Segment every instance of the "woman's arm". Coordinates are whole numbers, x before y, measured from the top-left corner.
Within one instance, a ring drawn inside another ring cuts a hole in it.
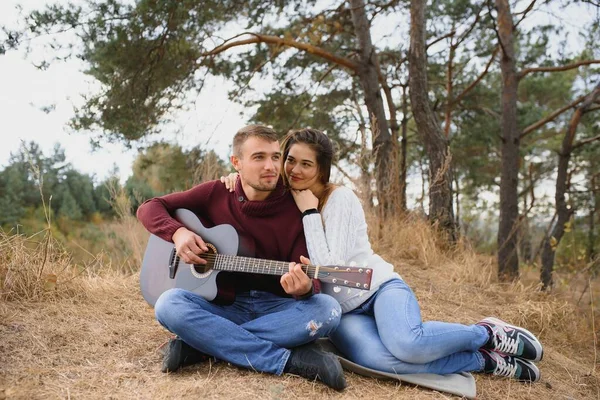
[[[311,214],[303,216],[303,222],[309,255],[312,262],[319,265],[347,264],[350,260],[357,243],[357,238],[361,230],[366,231],[366,223],[363,210],[359,200],[351,189],[339,186],[330,196],[321,214]]]

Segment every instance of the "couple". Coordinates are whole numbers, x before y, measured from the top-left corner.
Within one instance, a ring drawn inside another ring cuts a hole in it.
[[[330,139],[318,130],[306,129],[289,132],[280,149],[276,133],[267,127],[254,125],[243,128],[234,137],[232,163],[239,174],[232,194],[218,181],[203,183],[185,192],[172,194],[149,200],[139,208],[138,217],[149,231],[166,240],[173,241],[179,255],[185,262],[203,264],[202,253],[208,250],[202,239],[169,215],[177,208],[187,208],[196,213],[203,222],[214,225],[226,223],[233,225],[240,235],[242,246],[259,258],[309,263],[303,256],[308,252],[314,264],[325,265],[337,262],[366,264],[374,270],[371,291],[341,290],[336,286],[309,279],[297,263],[290,263],[290,271],[279,279],[242,274],[226,275],[223,284],[236,294],[232,305],[215,304],[182,289],[172,289],[162,294],[156,304],[156,317],[161,324],[178,336],[169,343],[163,362],[163,371],[173,371],[211,356],[244,367],[280,375],[285,371],[320,381],[337,390],[342,390],[346,384],[340,364],[336,357],[307,344],[326,335],[344,355],[355,363],[377,370],[399,374],[416,373],[446,374],[460,372],[479,371],[532,382],[540,379],[539,369],[532,361],[540,361],[543,353],[541,343],[528,331],[489,317],[471,326],[439,322],[422,322],[417,301],[411,290],[389,264],[371,251],[363,210],[356,195],[349,189],[329,184],[329,176],[334,151]]]

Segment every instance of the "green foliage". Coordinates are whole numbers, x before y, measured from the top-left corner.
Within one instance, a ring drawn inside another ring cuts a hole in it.
[[[61,194],[61,198],[60,205],[58,211],[58,215],[63,216],[72,220],[79,220],[83,218],[83,213],[81,208],[73,196],[68,188],[64,188]]]
[[[198,182],[210,179],[214,179],[226,174],[225,162],[212,152],[208,152],[197,146],[187,151],[183,150],[181,146],[164,143],[157,143],[150,146],[138,155],[133,164],[133,174],[128,180],[126,186],[128,191],[132,197],[142,200],[155,196],[177,191],[186,190]],[[201,173],[198,177],[198,171],[207,171],[208,177]]]
[[[338,0],[327,4],[277,0],[176,1],[160,0],[91,0],[79,6],[51,5],[28,15],[26,32],[11,32],[0,48],[0,53],[27,41],[32,36],[67,30],[75,31],[79,41],[55,48],[57,57],[69,54],[86,61],[87,73],[99,83],[100,91],[88,95],[72,122],[73,128],[97,133],[95,140],[121,140],[128,143],[158,132],[176,110],[185,106],[202,87],[207,74],[224,76],[235,86],[228,96],[255,111],[250,120],[271,125],[282,134],[293,128],[309,126],[324,130],[340,144],[340,158],[353,166],[365,153],[359,132],[368,131],[371,123],[357,79],[357,72],[305,50],[281,44],[253,43],[209,55],[216,47],[255,36],[235,36],[244,32],[260,33],[315,47],[331,55],[356,62],[358,45],[348,3]],[[464,204],[477,204],[482,194],[498,194],[500,157],[501,78],[498,57],[491,57],[498,44],[494,6],[489,1],[428,1],[427,28],[428,62],[429,99],[439,121],[445,121],[448,113],[454,175],[458,177]],[[76,172],[65,162],[59,148],[48,158],[30,143],[27,157],[20,153],[0,175],[0,224],[13,223],[37,205],[39,194],[29,164],[31,158],[44,177],[44,199],[53,194],[52,207],[54,214],[89,219],[98,212],[110,216],[110,193],[104,184]],[[383,83],[389,86],[398,122],[407,116],[409,134],[407,164],[410,172],[425,166],[423,146],[416,137],[409,103],[403,115],[401,94],[408,81],[406,59],[409,42],[406,30],[409,1],[374,1],[366,3]],[[218,157],[199,148],[185,150],[178,146],[161,143],[148,147],[135,161],[133,174],[124,186],[133,199],[133,208],[148,197],[188,188],[199,180],[215,178],[227,169]],[[568,64],[581,59],[600,59],[598,19],[580,30],[582,49],[571,49],[566,44],[563,23],[536,25],[533,13],[551,12],[552,2],[537,3],[524,23],[517,22],[524,14],[515,14],[517,69]],[[520,131],[543,119],[581,95],[597,76],[598,68],[592,66],[563,72],[528,74],[519,81],[517,121]],[[521,196],[529,196],[529,184],[538,187],[543,180],[552,180],[563,135],[571,114],[571,110],[521,138]],[[598,181],[597,142],[584,146],[571,156],[574,190],[568,195],[573,207],[592,213],[597,200],[589,193]],[[576,140],[598,137],[598,126],[592,113],[583,117]],[[474,206],[466,206],[464,219],[473,227],[481,210]],[[551,201],[536,199],[541,213],[550,210]],[[481,246],[488,248],[493,241],[481,239]],[[22,207],[9,207],[16,200]]]
[[[0,226],[13,227],[34,210],[42,209],[42,198],[51,213],[51,217],[64,217],[73,220],[81,220],[88,219],[99,209],[94,194],[94,185],[93,178],[74,170],[72,166],[65,162],[64,149],[57,145],[50,156],[45,156],[37,144],[32,142],[23,147],[16,153],[11,155],[8,166],[0,172]],[[41,221],[46,219],[40,215]]]

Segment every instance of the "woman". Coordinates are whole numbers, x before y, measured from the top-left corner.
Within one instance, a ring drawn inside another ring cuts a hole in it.
[[[368,237],[364,212],[359,200],[352,190],[329,183],[330,170],[334,154],[332,142],[326,135],[316,129],[301,129],[289,132],[282,145],[284,181],[291,189],[297,205],[301,211],[309,255],[313,264],[323,265],[355,262],[360,265],[365,264],[373,269],[371,290],[367,291],[343,289],[333,284],[322,283],[322,291],[336,298],[340,303],[344,314],[337,329],[330,337],[335,346],[351,361],[372,369],[398,374],[417,373],[443,374],[479,371],[531,382],[541,379],[539,369],[532,361],[540,361],[543,355],[541,343],[532,333],[494,318],[487,318],[472,326],[434,321],[422,322],[419,305],[413,292],[387,262],[373,252]],[[235,175],[220,179],[229,187],[233,186]]]

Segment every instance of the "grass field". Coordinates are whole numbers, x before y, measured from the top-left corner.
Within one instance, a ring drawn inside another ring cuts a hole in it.
[[[107,265],[89,265],[85,268],[73,266],[69,256],[51,240],[40,234],[36,239],[38,247],[25,245],[26,238],[0,236],[0,281],[2,285],[0,315],[0,399],[162,399],[181,398],[276,399],[319,398],[352,399],[356,398],[409,399],[450,398],[454,396],[391,381],[381,381],[347,373],[348,388],[339,394],[317,382],[290,375],[274,376],[241,369],[222,362],[199,364],[172,374],[161,374],[159,347],[171,336],[154,319],[153,311],[140,295],[137,273],[129,274]],[[376,251],[395,265],[396,269],[414,290],[420,302],[424,320],[439,320],[471,324],[486,316],[495,316],[526,327],[539,336],[545,347],[545,358],[539,365],[542,372],[542,381],[531,385],[475,373],[478,399],[583,399],[600,398],[600,384],[596,369],[597,351],[594,302],[589,290],[583,291],[587,280],[581,276],[557,287],[550,295],[537,290],[537,270],[524,270],[522,280],[513,284],[501,284],[496,281],[494,259],[476,254],[466,246],[445,250],[426,223],[416,220],[404,220],[371,231]],[[146,236],[139,234],[133,240],[143,243]],[[129,227],[126,232],[143,230]]]

